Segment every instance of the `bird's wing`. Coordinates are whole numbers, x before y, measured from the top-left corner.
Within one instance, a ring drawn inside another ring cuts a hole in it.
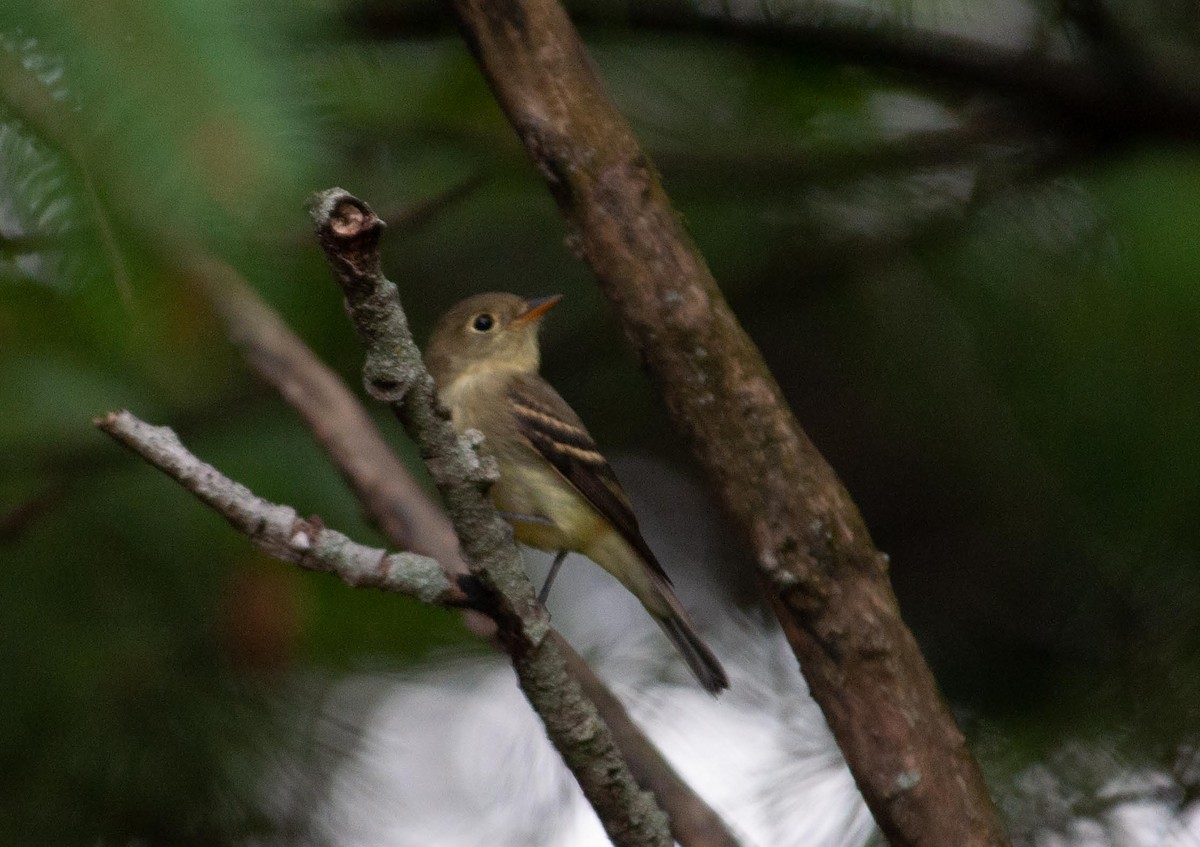
[[[509,387],[509,396],[517,429],[529,442],[639,554],[651,568],[670,585],[670,580],[645,541],[627,497],[609,464],[576,414],[554,389],[537,375],[513,379]]]

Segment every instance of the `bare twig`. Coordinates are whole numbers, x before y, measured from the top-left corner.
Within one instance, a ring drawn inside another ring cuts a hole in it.
[[[796,422],[755,345],[740,326],[668,201],[657,175],[606,93],[571,23],[556,0],[511,0],[500,6],[481,0],[452,0],[463,34],[568,222],[572,246],[590,263],[634,346],[658,384],[670,414],[752,548],[773,603],[812,690],[881,829],[893,845],[954,845],[999,847],[1008,843],[981,775],[900,613],[887,576],[887,558],[875,549],[859,513],[838,478]]]
[[[435,387],[408,328],[396,286],[383,278],[377,244],[384,225],[365,204],[338,188],[314,196],[311,209],[318,236],[346,300],[349,316],[367,352],[363,372],[367,393],[390,406],[418,446],[437,487],[444,497],[469,566],[496,594],[499,615],[509,618],[509,636],[518,638],[525,649],[539,645],[548,629],[547,611],[537,603],[506,524],[485,496],[486,487],[498,478],[495,464],[477,451],[478,442],[457,435],[437,400]]]
[[[469,439],[460,439],[437,401],[434,386],[408,329],[396,286],[383,277],[377,248],[382,222],[360,201],[336,188],[316,195],[311,209],[319,238],[345,298],[349,314],[367,351],[363,377],[369,393],[390,405],[417,444],[446,503],[471,571],[490,593],[501,641],[510,653],[523,691],[545,724],[548,733],[614,842],[619,845],[670,845],[667,820],[650,793],[639,788],[610,731],[567,667],[556,638],[551,638],[545,612],[537,603],[508,528],[485,497],[485,488],[496,476]]]
[[[339,532],[325,527],[318,518],[301,519],[293,508],[265,501],[190,453],[170,428],[150,426],[127,411],[113,412],[94,420],[96,426],[161,470],[225,518],[265,552],[274,557],[313,570],[334,574],[352,586],[372,587],[411,596],[434,605],[457,606],[467,603],[467,595],[448,579],[437,561],[429,557],[407,552],[392,553],[360,544]]]

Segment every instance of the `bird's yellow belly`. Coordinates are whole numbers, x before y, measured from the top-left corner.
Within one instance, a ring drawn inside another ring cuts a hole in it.
[[[501,479],[492,486],[491,495],[497,509],[510,515],[516,541],[544,550],[568,550],[584,552],[606,529],[602,519],[590,505],[550,469],[508,465],[503,467]],[[520,521],[519,516],[541,517],[547,521]]]
[[[595,509],[560,475],[528,445],[501,438],[485,439],[483,449],[497,460],[501,471],[500,478],[489,490],[496,508],[510,518],[516,540],[532,547],[551,551],[568,550],[586,553],[596,540],[610,530]],[[464,400],[473,391],[479,391],[481,377],[467,375],[441,390],[441,398],[451,411],[455,427],[459,432],[475,427],[488,435],[488,421],[480,418]],[[543,518],[543,522],[512,519],[521,515]]]

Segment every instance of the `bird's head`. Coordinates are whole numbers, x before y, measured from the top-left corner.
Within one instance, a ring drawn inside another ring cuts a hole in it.
[[[537,334],[541,319],[561,299],[561,295],[527,299],[511,293],[484,293],[466,299],[451,308],[435,325],[425,355],[426,364],[438,385],[445,387],[459,377],[474,370],[513,370],[523,372],[536,372],[540,362]]]

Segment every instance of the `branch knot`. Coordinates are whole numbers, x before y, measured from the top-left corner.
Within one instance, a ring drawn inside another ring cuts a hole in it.
[[[363,368],[363,378],[364,388],[371,397],[382,402],[392,404],[401,402],[409,391],[412,383],[412,375],[399,365],[395,358],[378,355],[368,355]]]

